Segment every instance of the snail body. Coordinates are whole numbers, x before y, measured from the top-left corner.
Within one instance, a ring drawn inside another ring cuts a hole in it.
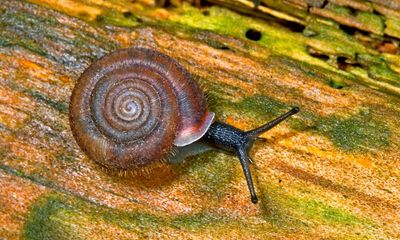
[[[251,194],[252,203],[256,203],[257,199],[251,177],[248,163],[252,161],[248,153],[257,136],[271,128],[291,115],[299,111],[297,107],[275,120],[254,130],[245,132],[224,123],[214,122],[214,114],[208,110],[204,95],[187,70],[180,65],[176,60],[156,51],[144,48],[129,48],[116,51],[107,55],[91,64],[80,77],[72,93],[70,105],[70,123],[73,134],[80,148],[92,159],[104,167],[119,170],[133,170],[142,168],[169,157],[174,150],[200,141],[211,146],[235,153],[239,156]]]

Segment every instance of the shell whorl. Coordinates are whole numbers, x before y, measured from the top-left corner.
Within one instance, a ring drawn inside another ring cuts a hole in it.
[[[130,48],[116,51],[96,61],[82,74],[75,87],[71,98],[70,111],[71,128],[78,144],[89,157],[104,166],[109,168],[125,170],[134,169],[145,166],[165,158],[174,146],[180,146],[188,144],[203,136],[215,116],[207,111],[205,100],[198,86],[191,78],[190,74],[172,58],[153,50],[142,48]]]

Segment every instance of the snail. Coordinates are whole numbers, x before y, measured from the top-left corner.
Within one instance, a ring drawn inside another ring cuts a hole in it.
[[[189,72],[175,60],[165,54],[146,48],[134,47],[115,51],[101,58],[93,63],[86,69],[78,80],[73,90],[70,105],[70,123],[72,132],[78,144],[88,157],[104,167],[117,170],[136,170],[175,156],[173,153],[199,142],[209,146],[237,154],[241,163],[253,203],[257,203],[257,197],[254,188],[249,166],[254,161],[249,157],[249,152],[258,136],[300,110],[296,107],[272,121],[253,130],[243,131],[225,123],[214,121],[215,114],[208,110],[206,100],[199,86],[192,78]]]

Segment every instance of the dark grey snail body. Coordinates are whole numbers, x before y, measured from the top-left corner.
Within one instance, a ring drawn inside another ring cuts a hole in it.
[[[120,170],[136,170],[162,160],[170,158],[175,162],[177,157],[192,155],[199,149],[190,149],[191,144],[195,143],[202,148],[209,146],[234,153],[239,157],[247,182],[253,203],[258,202],[250,173],[249,164],[253,162],[249,156],[249,152],[254,142],[260,134],[270,129],[288,117],[300,111],[297,107],[274,120],[260,127],[250,131],[243,131],[227,124],[213,121],[214,113],[208,111],[204,96],[187,71],[175,60],[161,53],[146,48],[130,48],[116,51],[96,61],[83,73],[75,87],[71,98],[70,111],[70,122],[72,131],[79,146],[89,157],[104,167]],[[174,158],[172,152],[177,152]]]

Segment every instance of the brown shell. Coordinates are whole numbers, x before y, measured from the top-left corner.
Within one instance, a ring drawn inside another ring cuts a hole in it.
[[[73,91],[70,106],[70,122],[72,131],[79,146],[89,157],[104,166],[109,168],[123,170],[136,169],[164,159],[175,145],[180,146],[186,145],[202,137],[212,122],[214,114],[207,111],[205,99],[199,87],[186,70],[175,60],[163,54],[153,50],[142,48],[130,48],[116,51],[96,61],[82,74]]]

